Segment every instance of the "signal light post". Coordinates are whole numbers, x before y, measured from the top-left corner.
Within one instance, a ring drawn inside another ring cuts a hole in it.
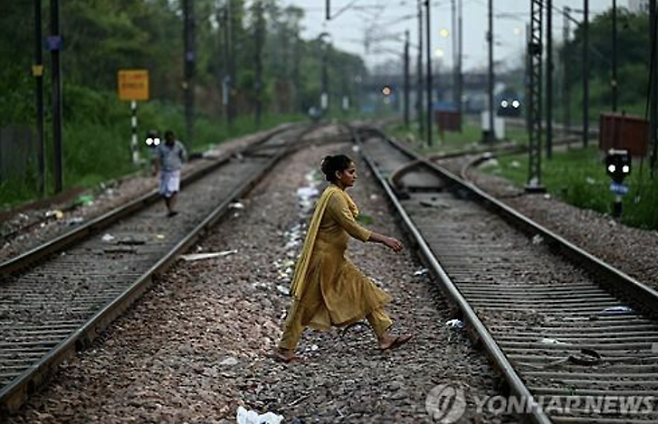
[[[622,211],[622,196],[628,192],[628,186],[623,183],[624,179],[630,174],[632,163],[631,157],[627,150],[622,150],[610,149],[607,153],[605,161],[607,174],[612,178],[613,182],[610,186],[610,190],[615,193],[615,197],[612,214],[614,218],[620,218]]]

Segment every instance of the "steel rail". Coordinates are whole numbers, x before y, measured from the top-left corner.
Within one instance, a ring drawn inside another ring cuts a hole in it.
[[[447,181],[455,189],[466,192],[483,206],[496,213],[514,226],[530,236],[540,235],[549,246],[562,255],[602,278],[600,283],[620,295],[647,315],[654,318],[658,318],[658,292],[575,245],[564,238],[537,223],[470,183],[463,180],[439,165],[424,158],[403,145],[390,139],[378,129],[370,128],[369,131],[373,132],[410,158],[426,165]]]
[[[84,349],[149,288],[155,276],[165,271],[178,255],[186,250],[213,225],[223,217],[229,209],[230,203],[246,194],[283,158],[301,147],[294,144],[301,144],[292,142],[285,146],[280,146],[280,150],[262,167],[247,178],[221,203],[189,233],[181,240],[164,256],[139,277],[114,300],[97,312],[80,327],[9,384],[0,390],[0,417],[18,410],[31,394],[46,382],[64,360],[74,356],[76,352]],[[261,143],[281,132],[277,130],[255,143]],[[303,130],[296,138],[300,140],[312,127]],[[212,170],[204,168],[205,175]],[[215,169],[220,165],[215,164],[211,169]],[[244,153],[248,149],[241,149]],[[122,214],[127,213],[122,209]]]
[[[158,190],[155,189],[124,205],[109,211],[84,224],[54,238],[17,256],[0,263],[0,282],[12,274],[33,264],[54,253],[61,251],[69,246],[103,230],[122,219],[159,201],[160,197]],[[181,179],[181,187],[185,187],[223,166],[236,154],[243,154],[260,145],[273,136],[286,130],[286,128],[278,128],[265,134],[250,145],[222,154],[210,164],[194,171]]]
[[[466,197],[479,204],[530,236],[540,235],[552,250],[586,270],[604,278],[596,282],[634,306],[636,310],[643,309],[646,314],[655,317],[658,304],[658,293],[553,233],[472,185],[462,180],[433,162],[421,157],[400,144],[389,139],[381,131],[374,129],[366,129],[378,138],[384,140],[419,166],[432,171],[443,180],[447,182],[447,189],[454,192],[461,198]],[[402,219],[404,227],[415,244],[423,261],[436,277],[439,285],[448,298],[458,306],[469,325],[468,329],[470,334],[483,345],[488,355],[503,375],[513,394],[520,397],[533,408],[528,416],[533,422],[552,422],[537,401],[547,388],[540,390],[524,384],[520,377],[520,373],[511,364],[512,358],[504,355],[503,351],[509,353],[515,351],[514,340],[518,340],[517,349],[527,342],[525,337],[505,338],[498,344],[493,334],[476,315],[473,308],[485,305],[481,298],[475,306],[471,306],[466,299],[474,290],[468,288],[464,294],[448,276],[445,268],[438,261],[429,245],[424,239],[396,196],[395,188],[390,180],[395,172],[387,180],[382,174],[373,160],[364,158],[382,186],[398,214]],[[360,140],[359,134],[355,132],[355,138],[361,147],[361,152],[365,156],[365,150]],[[556,421],[565,422],[565,416]],[[539,397],[533,399],[532,393]],[[586,347],[594,345],[581,344]]]
[[[476,337],[482,344],[493,361],[499,369],[508,383],[512,392],[527,401],[533,421],[540,424],[550,424],[551,422],[534,398],[486,327],[449,277],[432,252],[429,246],[397,198],[387,180],[381,173],[378,168],[369,157],[365,155],[362,143],[357,131],[352,129],[355,142],[359,147],[363,158],[386,193],[389,200],[399,216],[411,239],[415,244],[425,264],[430,268],[438,280],[443,292],[458,306]]]

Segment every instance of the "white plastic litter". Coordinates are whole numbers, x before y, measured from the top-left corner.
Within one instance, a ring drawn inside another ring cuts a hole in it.
[[[238,360],[234,357],[231,356],[226,358],[220,362],[220,365],[225,366],[234,366],[238,364]]]
[[[446,325],[451,328],[463,329],[465,326],[464,322],[462,320],[456,319],[452,319],[448,321],[447,320]]]
[[[550,338],[542,338],[538,341],[541,343],[545,344],[560,345],[565,345],[569,343],[562,342],[556,339]]]
[[[243,407],[239,405],[237,412],[237,424],[279,424],[283,421],[283,416],[274,414],[275,413],[270,412],[260,415],[255,411],[251,410],[247,410]]]
[[[230,250],[226,251],[209,253],[203,253],[193,254],[181,255],[181,258],[186,261],[193,261],[212,258],[226,256],[237,253],[237,250]]]
[[[428,269],[424,268],[421,269],[413,273],[415,274],[412,275],[417,276],[424,276],[428,274]]]
[[[61,219],[64,217],[64,213],[60,210],[52,210],[46,212],[45,215],[46,218],[54,217],[57,219]],[[27,215],[23,214],[18,215],[22,219],[24,216],[27,220]]]
[[[233,202],[235,203],[230,203],[229,206],[230,209],[240,209],[238,210],[244,209],[244,205],[240,202]]]
[[[302,187],[297,190],[297,195],[301,198],[310,198],[318,195],[319,194],[319,190],[315,187],[311,186],[306,186],[308,187]]]
[[[385,286],[383,282],[374,278],[370,277],[369,277],[372,282],[377,286],[381,288],[383,288]]]
[[[482,162],[482,163],[480,166],[483,168],[496,168],[500,165],[497,159],[495,158],[489,158]]]
[[[116,239],[115,238],[115,237],[108,233],[107,233],[102,236],[102,241],[105,242],[111,242]]]
[[[304,215],[309,214],[313,210],[315,199],[319,194],[319,190],[314,186],[308,186],[306,187],[302,187],[297,190],[297,194],[299,199],[299,203],[301,210],[301,214]]]
[[[79,225],[83,223],[84,223],[84,218],[80,217],[74,217],[67,220],[67,225],[72,226]]]
[[[608,307],[601,311],[601,314],[606,315],[614,315],[621,314],[634,313],[633,309],[627,306],[615,306],[611,307]]]

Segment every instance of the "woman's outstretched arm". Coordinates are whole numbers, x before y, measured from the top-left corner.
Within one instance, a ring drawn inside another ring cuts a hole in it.
[[[333,195],[329,202],[327,207],[329,212],[345,230],[349,234],[353,237],[364,242],[371,242],[384,244],[396,252],[403,251],[403,246],[401,242],[394,238],[373,232],[359,225],[353,217],[345,200],[340,195]]]
[[[380,243],[385,245],[390,248],[396,252],[403,251],[404,247],[400,241],[394,238],[390,237],[374,232],[373,231],[367,241],[369,242]]]

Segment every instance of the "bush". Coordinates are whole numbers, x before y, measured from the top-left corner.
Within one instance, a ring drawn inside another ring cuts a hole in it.
[[[130,104],[119,100],[114,92],[98,92],[81,86],[67,85],[64,90],[64,121],[63,134],[64,188],[80,187],[91,187],[102,182],[125,175],[136,170],[132,163],[131,145]],[[162,134],[170,128],[185,143],[185,127],[184,110],[181,106],[153,101],[138,103],[139,147],[142,158],[148,158],[150,153],[144,141],[147,130],[156,129]],[[189,150],[200,151],[219,144],[227,139],[257,131],[253,116],[240,116],[231,129],[220,120],[198,114],[195,124],[195,139],[193,145],[186,144]],[[36,178],[30,178],[25,181],[5,181],[0,184],[0,206],[4,207],[37,198]],[[270,128],[280,123],[304,119],[303,115],[263,115],[261,128]],[[48,167],[53,163],[51,125],[46,122],[47,156]],[[52,169],[48,169],[48,193],[53,191]]]

